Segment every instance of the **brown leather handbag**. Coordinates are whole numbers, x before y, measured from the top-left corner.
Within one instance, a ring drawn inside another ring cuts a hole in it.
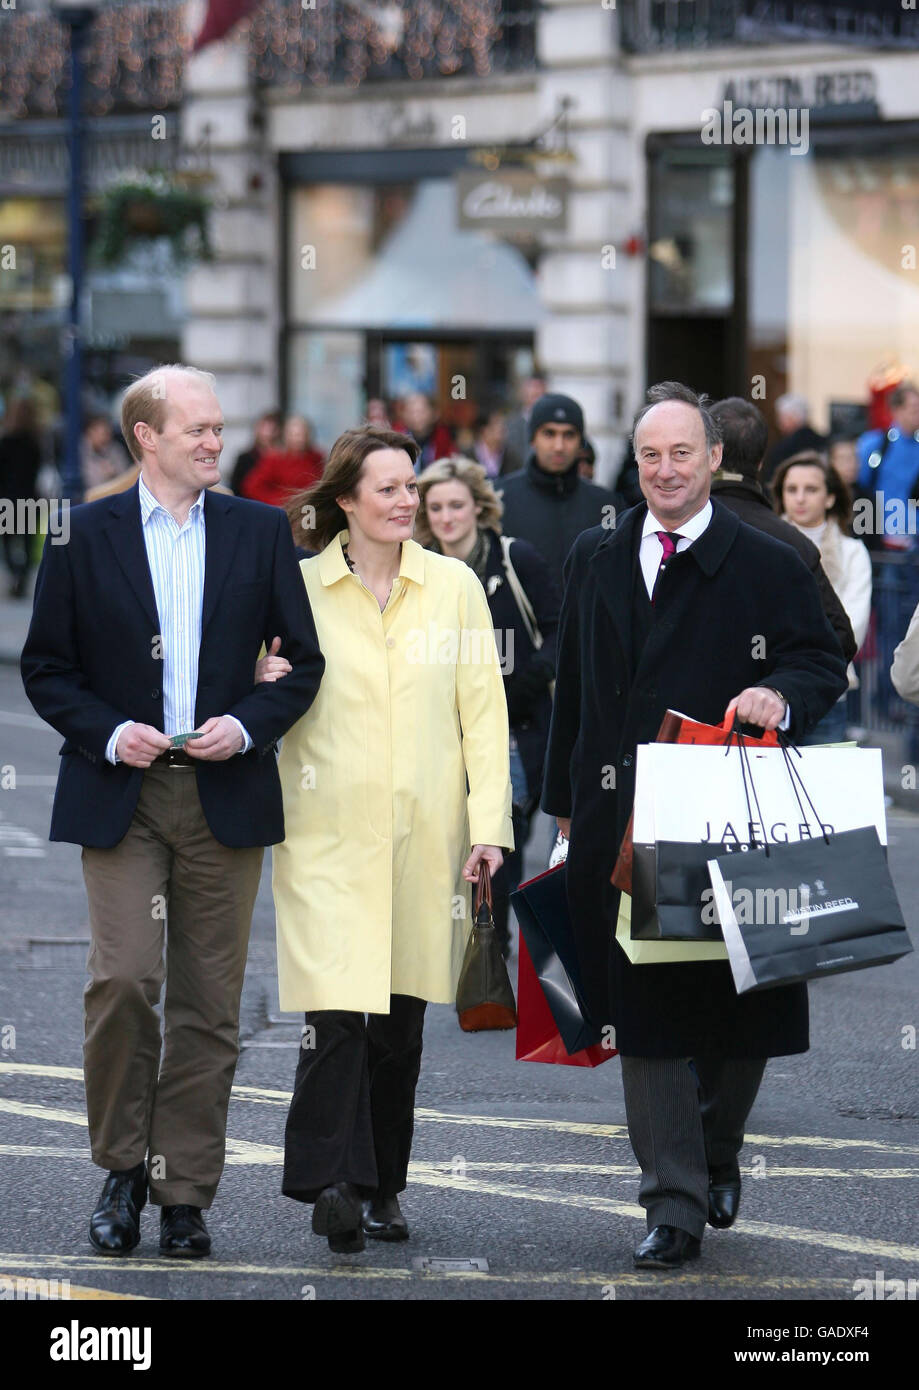
[[[473,929],[468,941],[457,988],[456,1006],[461,1028],[465,1031],[504,1030],[516,1027],[517,1017],[515,998],[493,920],[491,875],[487,863],[480,860],[478,881],[476,885]]]

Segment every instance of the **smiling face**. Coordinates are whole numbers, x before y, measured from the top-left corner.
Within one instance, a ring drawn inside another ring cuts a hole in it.
[[[653,515],[669,530],[677,529],[701,510],[709,498],[712,476],[721,463],[722,447],[720,443],[708,449],[701,413],[693,406],[683,401],[663,401],[653,406],[636,426],[634,442],[641,490]]]
[[[375,543],[397,543],[411,537],[419,501],[417,480],[410,456],[402,449],[382,448],[369,453],[364,461],[360,478],[353,496],[341,496],[335,500],[347,515],[349,531],[352,535],[356,533]]]
[[[825,521],[827,512],[836,500],[828,491],[825,476],[818,466],[801,464],[790,467],[785,474],[782,487],[782,503],[785,513],[797,526],[816,527]]]
[[[162,432],[158,433],[147,423],[137,423],[133,429],[143,452],[142,466],[153,482],[177,490],[197,493],[219,481],[219,458],[223,448],[223,415],[216,396],[207,384],[193,378],[170,373],[165,384],[166,416]]]
[[[432,485],[427,491],[425,498],[425,509],[431,532],[441,546],[460,545],[475,532],[482,507],[476,503],[469,487],[456,478]]]

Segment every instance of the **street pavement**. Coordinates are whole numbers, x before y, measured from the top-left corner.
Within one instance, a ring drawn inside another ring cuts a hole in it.
[[[595,1070],[516,1063],[513,1033],[464,1035],[449,1007],[429,1007],[412,1164],[404,1204],[413,1238],[404,1244],[369,1243],[363,1255],[335,1257],[309,1229],[310,1209],[280,1197],[283,1130],[299,1042],[299,1021],[278,1011],[269,861],[267,857],[254,918],[242,1013],[243,1046],[229,1113],[227,1170],[208,1220],[215,1246],[212,1259],[187,1265],[158,1258],[156,1212],[144,1211],[141,1248],[129,1259],[109,1262],[92,1255],[85,1232],[102,1180],[89,1158],[81,1074],[81,1000],[88,929],[78,847],[46,842],[60,739],[31,712],[14,667],[0,665],[0,1288],[25,1277],[68,1282],[71,1297],[182,1300],[746,1300],[843,1300],[859,1313],[854,1281],[919,1277],[919,1052],[919,956],[867,972],[823,980],[811,989],[811,1052],[772,1061],[748,1127],[741,1218],[731,1232],[708,1231],[700,1262],[665,1276],[633,1271],[630,1254],[644,1232],[616,1058]],[[919,818],[898,810],[890,814],[890,863],[915,940],[919,878]],[[540,822],[530,845],[528,873],[544,868],[549,822]]]

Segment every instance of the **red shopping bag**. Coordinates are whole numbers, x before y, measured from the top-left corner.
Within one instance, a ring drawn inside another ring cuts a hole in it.
[[[518,1019],[516,1039],[516,1059],[560,1065],[588,1067],[596,1067],[616,1055],[615,1051],[598,1043],[572,1054],[567,1052],[545,998],[521,931],[519,938],[517,1001]]]
[[[708,746],[726,745],[730,739],[734,716],[717,726],[709,725],[669,709],[663,719],[655,741],[661,743],[692,744]],[[612,885],[631,897],[632,891],[633,818],[631,815],[611,878]],[[745,746],[764,747],[778,747],[778,740],[774,732],[765,732],[762,737],[742,736]]]

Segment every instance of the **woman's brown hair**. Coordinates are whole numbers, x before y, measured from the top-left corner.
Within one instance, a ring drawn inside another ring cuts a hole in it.
[[[817,468],[823,475],[828,493],[834,497],[834,502],[827,512],[827,517],[835,520],[844,534],[849,534],[852,512],[852,500],[849,488],[836,469],[821,455],[812,451],[806,451],[794,455],[783,461],[776,471],[770,484],[774,500],[774,508],[781,516],[784,512],[783,495],[786,476],[791,468],[798,466]]]
[[[419,476],[419,493],[421,501],[415,522],[414,537],[422,546],[429,546],[433,538],[426,511],[426,495],[431,488],[441,483],[455,481],[465,484],[472,496],[474,503],[482,508],[477,520],[477,526],[481,529],[490,529],[501,535],[500,519],[503,512],[503,503],[497,494],[483,467],[475,461],[457,455],[434,461]]]
[[[345,431],[333,444],[321,478],[308,489],[295,494],[286,505],[295,543],[311,551],[321,551],[348,525],[347,516],[335,500],[340,496],[353,497],[361,478],[365,460],[372,453],[386,449],[401,450],[408,454],[414,467],[420,448],[412,437],[389,429],[367,425]]]

